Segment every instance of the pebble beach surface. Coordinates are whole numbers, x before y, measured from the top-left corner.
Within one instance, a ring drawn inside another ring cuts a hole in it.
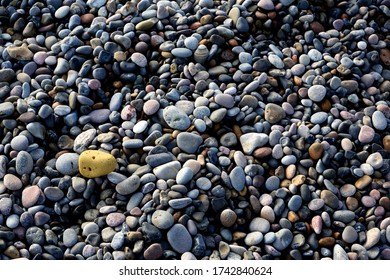
[[[196,259],[302,259],[367,260],[390,259],[390,0],[311,1],[305,0],[161,0],[63,0],[0,0],[0,259]]]

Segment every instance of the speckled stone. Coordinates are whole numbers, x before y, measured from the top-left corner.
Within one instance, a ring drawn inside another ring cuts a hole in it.
[[[93,150],[88,150],[81,153],[79,160],[79,166],[78,170],[83,176],[89,178],[93,178],[103,176],[108,174],[116,169],[116,160],[111,154],[99,151]]]

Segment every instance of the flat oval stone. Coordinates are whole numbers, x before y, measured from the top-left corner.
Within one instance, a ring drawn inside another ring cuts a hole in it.
[[[106,218],[106,222],[108,226],[115,227],[122,224],[125,220],[126,217],[125,216],[123,213],[109,213]]]
[[[175,251],[181,254],[191,250],[193,241],[192,240],[191,236],[188,231],[183,225],[179,224],[175,224],[168,232],[167,234],[167,238],[170,245]]]
[[[32,157],[31,157],[30,153],[29,153],[25,151],[20,151],[17,156],[16,159],[15,166],[16,170],[19,175],[28,174],[30,174],[32,171],[34,166]]]
[[[346,226],[343,231],[342,234],[342,239],[346,242],[351,244],[355,242],[357,239],[358,238],[358,234],[355,229],[351,226]]]
[[[93,178],[103,176],[115,170],[117,165],[116,160],[112,155],[108,153],[95,150],[87,150],[82,152],[79,158],[79,172],[85,177],[89,178]]]
[[[16,176],[12,174],[5,174],[3,181],[5,188],[12,191],[16,191],[22,188],[23,186],[23,184],[21,180]]]
[[[200,145],[203,141],[203,139],[200,135],[193,133],[186,132],[182,132],[180,133],[179,133],[176,140],[177,140],[177,144],[180,149],[185,152],[190,154],[195,153]]]
[[[265,108],[264,114],[265,120],[266,120],[272,124],[274,124],[286,117],[286,114],[282,107],[276,104],[272,103],[268,103]]]
[[[243,168],[239,166],[236,166],[230,173],[229,175],[230,181],[234,189],[239,192],[243,190],[245,186],[245,174]]]
[[[72,228],[67,228],[63,233],[63,242],[65,246],[69,248],[76,244],[78,240],[77,237],[77,232]]]
[[[321,102],[324,98],[326,94],[326,89],[324,86],[320,85],[312,85],[308,90],[308,96],[312,101],[317,102]]]
[[[220,220],[222,225],[225,227],[230,227],[234,225],[237,219],[237,215],[233,210],[229,209],[224,209],[226,210],[223,210],[220,216]]]
[[[23,207],[28,208],[36,204],[38,200],[41,195],[41,191],[39,187],[35,185],[34,186],[28,187],[23,190],[22,195],[22,203]]]
[[[375,133],[374,129],[366,125],[363,125],[360,130],[359,134],[358,135],[358,139],[361,143],[366,144],[364,143],[369,143],[374,139]]]
[[[249,229],[251,232],[258,231],[265,234],[269,231],[270,227],[270,222],[263,218],[257,217],[253,219],[249,225]]]
[[[61,173],[65,175],[73,175],[77,174],[79,167],[79,155],[75,153],[65,153],[60,156],[56,161],[56,169]]]
[[[140,180],[139,176],[135,175],[133,175],[118,183],[115,188],[115,189],[119,194],[124,195],[129,195],[137,191],[140,185]]]
[[[293,239],[293,235],[291,231],[288,229],[284,228],[275,233],[275,242],[274,240],[273,245],[277,250],[281,251],[287,248],[291,243]]]
[[[185,130],[190,126],[191,122],[189,118],[186,113],[182,110],[174,106],[169,106],[163,109],[163,117],[168,126],[174,129],[183,130]]]

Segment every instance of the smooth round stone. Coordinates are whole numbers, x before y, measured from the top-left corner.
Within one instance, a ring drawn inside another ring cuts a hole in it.
[[[264,10],[269,11],[274,10],[275,7],[273,1],[271,0],[260,0],[257,5],[259,7]]]
[[[274,66],[279,69],[283,69],[284,65],[284,63],[280,57],[272,53],[268,55],[268,59],[270,63]]]
[[[241,33],[246,33],[250,31],[250,27],[247,20],[245,18],[241,17],[240,16],[237,20],[236,27],[237,31]]]
[[[173,216],[169,212],[162,210],[157,210],[153,213],[152,218],[152,222],[157,228],[162,229],[168,229],[173,226],[174,222],[174,220]]]
[[[358,140],[362,143],[364,144],[369,143],[374,139],[375,133],[374,129],[366,125],[363,125],[360,130],[359,134],[358,135]]]
[[[149,100],[144,103],[143,110],[146,115],[151,115],[155,114],[158,111],[160,107],[160,103],[156,100]]]
[[[322,190],[320,196],[320,197],[324,202],[325,204],[334,209],[337,209],[339,206],[339,201],[336,195],[331,192],[332,191],[326,190]]]
[[[288,204],[288,208],[292,211],[298,211],[302,205],[302,198],[298,195],[293,195],[289,201]]]
[[[320,210],[323,206],[324,208],[325,202],[320,198],[315,198],[311,200],[307,206],[311,211],[315,211]]]
[[[160,244],[156,243],[153,244],[152,244],[144,251],[143,255],[146,261],[147,260],[156,260],[162,257],[163,255],[163,250]]]
[[[0,199],[0,214],[5,215],[9,215],[12,209],[13,204],[11,199],[7,197],[4,197]]]
[[[215,102],[218,104],[227,108],[231,108],[233,107],[235,102],[233,96],[232,96],[228,94],[219,94],[215,96]]]
[[[54,108],[54,113],[59,116],[65,116],[71,112],[71,108],[69,106],[65,105],[59,105]]]
[[[5,188],[12,191],[16,191],[22,188],[23,186],[23,184],[21,180],[16,176],[12,174],[5,174],[3,181]]]
[[[321,102],[324,98],[326,95],[326,89],[324,86],[320,85],[312,85],[308,90],[308,96],[312,101],[317,102]]]
[[[320,124],[324,123],[327,119],[328,118],[328,114],[325,112],[318,112],[311,115],[310,120],[313,124]]]
[[[211,182],[208,178],[204,177],[201,177],[196,180],[196,185],[199,189],[207,191],[208,190],[212,187],[212,183]]]
[[[61,200],[64,196],[64,194],[62,190],[57,187],[46,187],[44,190],[45,197],[49,200],[55,202]]]
[[[38,186],[34,185],[35,186],[28,187],[23,190],[22,195],[22,203],[23,207],[28,208],[36,204],[38,201],[40,197],[42,192]]]
[[[265,108],[265,112],[264,114],[265,120],[271,123],[272,124],[274,124],[286,117],[286,114],[282,107],[276,104],[270,103],[268,103]]]
[[[192,51],[190,49],[184,48],[175,48],[171,50],[172,55],[173,55],[180,58],[186,58],[192,56]]]
[[[378,152],[377,152],[368,156],[366,163],[370,165],[375,169],[380,169],[383,165],[384,162],[383,159],[382,155]]]
[[[188,167],[182,167],[184,168],[180,169],[176,176],[176,182],[179,184],[184,185],[191,181],[194,175],[192,169]]]
[[[142,67],[146,67],[147,63],[148,63],[147,59],[143,54],[136,52],[132,54],[130,58],[131,58],[131,59],[137,66]]]
[[[177,137],[176,142],[177,140],[177,145],[182,151],[190,154],[195,153],[200,145],[203,141],[203,139],[200,135],[193,133],[185,132],[181,132]]]
[[[343,185],[340,189],[340,194],[344,197],[348,197],[352,196],[356,193],[356,189],[354,185],[350,184],[347,184]]]
[[[320,234],[322,230],[323,225],[323,221],[321,217],[322,216],[316,215],[318,216],[314,216],[311,221],[311,225],[313,229],[316,234]]]
[[[280,186],[280,179],[276,176],[272,176],[268,178],[265,183],[265,188],[270,191],[277,190]]]
[[[112,155],[108,153],[95,150],[87,150],[82,152],[78,160],[79,166],[76,165],[77,170],[85,177],[89,178],[93,178],[102,176],[106,175],[115,170],[117,165],[116,160]],[[67,174],[70,175],[72,174]]]
[[[343,231],[342,234],[342,238],[346,243],[350,243],[351,244],[355,242],[358,238],[358,234],[355,229],[351,226],[346,226]]]
[[[112,249],[117,250],[121,249],[123,246],[125,239],[125,237],[123,233],[121,232],[117,232],[113,237],[110,244],[112,248]]]
[[[16,150],[17,151],[24,151],[28,148],[29,144],[28,138],[24,135],[18,135],[12,139],[10,144],[11,144],[12,149]]]
[[[93,123],[99,124],[104,123],[109,119],[109,114],[110,116],[111,112],[109,109],[96,109],[98,110],[94,110],[88,114],[88,115]]]
[[[56,168],[61,174],[68,175],[74,175],[78,173],[79,168],[78,163],[79,165],[79,155],[75,153],[65,153],[60,156],[56,161]]]
[[[261,243],[263,239],[263,234],[260,232],[252,232],[248,234],[247,234],[244,240],[245,244],[245,245],[249,246],[253,246],[257,245]]]
[[[265,219],[260,217],[256,217],[251,221],[249,225],[249,229],[251,232],[258,231],[264,234],[265,234],[269,231],[270,227],[270,223],[269,221]]]
[[[243,149],[244,153],[248,154],[252,154],[255,149],[264,146],[268,141],[268,135],[264,133],[245,133],[247,134],[243,134],[240,138],[240,142]]]
[[[353,211],[347,210],[339,210],[334,212],[333,217],[334,220],[340,221],[344,223],[348,223],[355,219],[355,213]]]
[[[68,14],[70,10],[70,7],[68,6],[61,6],[60,8],[56,10],[54,16],[56,17],[54,18],[60,19],[65,18]]]
[[[313,143],[309,148],[308,152],[309,152],[310,157],[314,160],[318,160],[322,156],[324,148],[323,147],[321,143]]]
[[[312,61],[318,61],[322,60],[323,57],[321,52],[316,49],[311,49],[310,51],[309,49],[308,55]]]
[[[197,38],[193,37],[189,37],[184,40],[184,42],[185,46],[189,49],[194,51],[195,50],[197,49],[198,45],[199,42]]]
[[[373,197],[369,196],[363,196],[361,199],[361,201],[364,206],[369,208],[374,206],[376,205],[376,201]]]
[[[380,130],[385,130],[387,127],[387,119],[384,114],[380,111],[375,111],[372,116],[372,122],[375,129]]]
[[[275,214],[272,208],[268,205],[261,207],[261,211],[260,214],[261,218],[263,218],[267,220],[271,223],[273,223],[275,220]]]
[[[172,129],[185,130],[190,126],[191,122],[189,118],[186,113],[182,110],[174,106],[167,106],[163,111],[163,117],[168,126],[172,128]]]
[[[15,229],[19,224],[19,216],[15,214],[13,214],[9,216],[8,217],[6,220],[6,226],[11,229]]]
[[[29,174],[32,172],[34,165],[33,160],[30,154],[31,153],[29,153],[25,151],[20,151],[17,156],[16,159],[15,165],[16,171],[19,175],[28,174]]]
[[[237,218],[237,214],[232,210],[230,209],[226,209],[221,212],[220,219],[221,224],[225,227],[229,227],[233,226],[236,222]]]
[[[293,239],[293,235],[291,231],[288,229],[282,228],[284,229],[282,229],[275,233],[275,241],[273,242],[273,246],[279,251],[281,251],[287,248],[291,243]]]
[[[133,130],[134,133],[143,133],[146,129],[148,125],[148,122],[146,120],[142,120],[138,122],[134,125]]]
[[[212,0],[200,0],[199,2],[199,6],[201,7],[208,8],[212,8],[214,4]]]
[[[346,252],[339,244],[335,244],[334,248],[333,249],[333,260],[349,260],[348,254]]]
[[[179,224],[176,224],[172,226],[172,227],[167,233],[167,238],[169,243],[173,250],[181,254],[190,251],[192,247],[193,242],[191,236],[188,231],[183,225]]]
[[[243,168],[239,166],[236,166],[230,173],[229,175],[230,181],[234,189],[239,192],[243,190],[245,186],[245,174]]]
[[[121,225],[125,220],[125,215],[121,213],[109,213],[106,218],[106,222],[108,226],[115,227]]]
[[[63,244],[67,247],[69,248],[76,244],[78,240],[77,233],[73,228],[68,228],[64,230],[63,235]]]

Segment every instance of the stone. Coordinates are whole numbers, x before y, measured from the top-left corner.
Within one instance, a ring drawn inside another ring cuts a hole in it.
[[[194,133],[186,132],[183,132],[179,133],[176,140],[177,142],[177,146],[184,152],[191,154],[195,153],[200,145],[203,141],[203,138],[199,135]]]
[[[97,132],[96,129],[89,129],[81,133],[75,138],[74,143],[73,149],[75,152],[80,154],[87,149],[87,148],[93,140],[95,137]]]
[[[4,68],[6,69],[0,69],[0,75],[1,79],[0,81],[5,82],[9,82],[13,80],[16,76],[16,74],[14,70],[9,68]],[[4,105],[3,104],[5,103],[0,104],[0,117],[3,117],[3,111],[4,111],[3,107],[8,107],[9,104],[13,104],[9,102],[4,102],[8,104]]]
[[[348,254],[346,252],[339,244],[336,244],[333,249],[333,260],[349,260]]]
[[[321,143],[313,143],[309,148],[308,152],[309,152],[310,157],[314,160],[317,160],[322,157],[323,151],[324,149]]]
[[[35,186],[28,187],[23,190],[22,195],[22,203],[23,207],[27,208],[31,207],[37,203],[42,193],[42,192],[38,186],[34,185]]]
[[[153,170],[154,176],[155,174],[157,178],[165,180],[171,179],[175,179],[179,170],[180,170],[181,166],[181,164],[177,161],[173,161],[161,165],[154,168]]]
[[[270,227],[270,222],[267,220],[263,218],[259,217],[255,217],[250,223],[249,225],[249,229],[251,232],[258,231],[264,234],[265,234],[269,231]]]
[[[332,191],[326,190],[322,190],[320,196],[320,197],[324,202],[325,204],[334,209],[337,209],[339,206],[339,201],[336,195],[331,192]]]
[[[147,61],[146,57],[143,54],[136,52],[132,54],[131,57],[130,57],[133,62],[140,67],[144,67],[147,65]]]
[[[220,219],[221,224],[225,227],[231,227],[235,224],[237,219],[237,215],[233,210],[229,209],[226,209],[221,212]]]
[[[291,243],[293,239],[293,235],[291,231],[288,229],[284,228],[275,233],[275,241],[271,244],[279,251],[281,251],[287,248]]]
[[[191,250],[192,246],[192,240],[191,236],[188,231],[183,225],[179,224],[175,224],[167,233],[167,238],[169,243],[172,248],[172,249],[181,254]]]
[[[83,177],[92,178],[103,176],[106,175],[115,170],[117,165],[116,160],[112,155],[108,153],[95,150],[87,150],[82,152],[79,158],[79,171]]]
[[[23,184],[21,180],[16,176],[12,174],[5,174],[3,181],[5,188],[12,191],[16,191],[22,188],[23,186]]]
[[[160,103],[156,100],[149,100],[145,102],[143,106],[143,110],[146,115],[152,115],[156,113],[159,109],[160,107]]]
[[[253,246],[257,245],[261,243],[263,239],[263,234],[260,232],[259,232],[255,231],[257,232],[252,232],[247,234],[244,240],[245,244],[245,245],[249,246]]]
[[[115,190],[121,195],[129,195],[137,191],[140,185],[140,180],[139,176],[135,175],[132,175],[119,183],[116,185]]]
[[[63,235],[63,243],[66,247],[70,248],[77,243],[78,240],[77,236],[77,232],[72,228],[68,228],[64,230]]]
[[[312,85],[308,90],[308,96],[312,101],[317,102],[321,102],[324,98],[326,95],[326,89],[324,86],[320,85]]]
[[[63,153],[56,161],[56,168],[61,174],[68,175],[76,175],[79,169],[79,155],[75,153]]]
[[[243,149],[244,153],[248,154],[252,154],[255,149],[264,146],[268,141],[268,135],[264,133],[254,133],[250,132],[252,133],[247,133],[242,135],[240,138],[240,142]]]
[[[311,115],[310,120],[313,124],[321,124],[325,122],[328,118],[328,114],[325,112],[318,112]]]
[[[355,242],[358,238],[358,234],[355,229],[351,226],[346,226],[343,231],[342,234],[342,239],[347,243],[351,244]]]
[[[367,231],[366,236],[366,241],[363,245],[365,249],[369,250],[379,242],[381,235],[380,229],[375,227]]]
[[[185,130],[190,126],[191,122],[189,118],[185,112],[178,108],[174,106],[169,106],[163,109],[163,117],[168,126],[172,128],[172,129]]]
[[[29,144],[28,138],[24,135],[18,135],[12,139],[10,144],[11,144],[12,149],[19,151],[24,151],[28,148]]]
[[[108,226],[113,227],[119,226],[120,225],[124,222],[126,217],[125,216],[123,213],[113,212],[115,213],[109,213],[106,218],[106,222]]]
[[[364,144],[369,143],[374,139],[375,133],[374,129],[366,125],[363,125],[360,130],[359,134],[358,135],[358,140],[362,143]]]
[[[7,51],[11,58],[13,58],[19,60],[28,60],[26,61],[32,60],[33,56],[33,54],[26,44],[24,44],[20,46],[11,46],[7,47]]]
[[[156,243],[152,243],[148,248],[146,248],[143,254],[145,260],[156,260],[162,257],[163,255],[163,250],[160,244]]]
[[[282,107],[276,104],[272,103],[268,103],[265,108],[265,112],[264,114],[265,120],[271,123],[272,124],[274,124],[286,117],[286,114]]]
[[[257,5],[259,7],[264,10],[269,11],[274,10],[275,7],[272,0],[260,0]]]
[[[245,186],[245,174],[243,168],[239,166],[237,166],[230,172],[229,176],[231,184],[235,190],[239,192],[243,190]]]
[[[176,176],[176,183],[181,185],[185,185],[186,184],[192,180],[194,174],[193,173],[192,169],[188,167],[182,167],[184,168],[180,169]]]
[[[383,159],[382,155],[378,152],[376,152],[374,153],[369,155],[366,161],[366,163],[370,165],[375,169],[380,169],[383,165],[384,162]]]
[[[16,171],[19,175],[30,174],[32,171],[34,167],[34,164],[32,156],[28,152],[24,151],[20,151],[17,156],[16,159],[15,165]]]
[[[153,213],[151,222],[152,220],[153,225],[160,229],[166,230],[172,227],[174,223],[174,219],[172,215],[172,214],[167,211],[161,210],[157,210]]]
[[[387,127],[388,121],[384,114],[380,111],[375,111],[372,116],[372,123],[375,129],[380,130],[385,130]]]

